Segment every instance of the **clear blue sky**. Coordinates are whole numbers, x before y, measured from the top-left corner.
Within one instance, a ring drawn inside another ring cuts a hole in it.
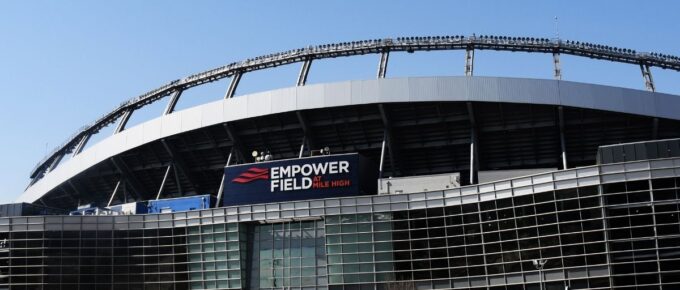
[[[560,38],[597,43],[634,49],[680,55],[680,27],[677,17],[680,5],[675,1],[400,1],[305,1],[3,1],[0,11],[0,160],[0,203],[12,202],[29,182],[28,173],[47,151],[60,144],[80,127],[93,121],[122,102],[172,80],[246,58],[309,45],[385,37],[470,34],[543,37],[552,38],[556,32],[554,17],[558,17]],[[528,55],[521,53],[476,52],[475,75],[488,75],[551,78],[551,58],[547,55]],[[637,67],[562,56],[564,80],[583,81],[643,89],[643,83]],[[461,52],[439,52],[391,55],[388,77],[423,75],[462,75],[465,61]],[[378,57],[372,55],[348,59],[336,59],[313,64],[309,79],[311,83],[374,78]],[[294,66],[244,76],[238,94],[293,85],[299,66]],[[204,101],[221,98],[227,83],[221,82],[186,94],[179,108]],[[680,74],[661,70],[653,70],[659,91],[680,94]],[[136,123],[157,113],[165,104],[159,104],[137,115]]]

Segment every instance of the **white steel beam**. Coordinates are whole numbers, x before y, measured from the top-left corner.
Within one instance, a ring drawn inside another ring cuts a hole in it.
[[[221,206],[221,202],[224,190],[224,186],[225,176],[226,175],[222,174],[221,180],[217,194],[216,207],[220,207]],[[225,167],[229,166],[232,159],[232,157],[234,153],[233,147],[230,151]]]
[[[655,86],[650,68],[650,66],[646,63],[640,63],[640,67],[643,78],[645,82],[646,89],[651,92],[655,92]]]
[[[182,90],[178,90],[176,91],[170,95],[170,99],[164,111],[163,115],[167,115],[173,112],[183,91]]]
[[[309,71],[311,66],[312,60],[312,58],[308,58],[310,59],[305,60],[302,65],[298,76],[297,82],[297,86],[304,86],[306,83]]]
[[[465,76],[473,76],[474,62],[474,48],[470,45],[466,50],[466,55],[465,72]]]
[[[479,152],[478,137],[477,126],[474,111],[473,104],[468,101],[467,106],[468,113],[470,120],[470,124],[471,128],[470,132],[471,136],[470,141],[470,153],[469,176],[470,174],[469,180],[470,184],[474,184],[478,183],[479,157]]]
[[[74,156],[78,155],[82,151],[92,135],[88,133],[81,139],[75,148],[72,154],[72,156]]]
[[[241,78],[242,74],[240,72],[236,72],[232,77],[230,84],[226,93],[224,97],[224,99],[228,99],[234,97],[236,90]]]
[[[387,67],[389,58],[389,50],[382,50],[380,60],[378,68],[377,78],[385,78],[386,76]]]
[[[124,130],[126,125],[130,118],[132,113],[133,113],[134,109],[130,108],[125,111],[121,117],[117,126],[115,130],[114,129],[114,134],[116,134]]]
[[[120,185],[121,185],[121,180],[119,180],[116,184],[112,192],[109,200],[107,204],[107,207],[109,207],[111,206],[115,196],[118,190]]]
[[[566,147],[564,119],[563,108],[562,106],[559,106],[558,109],[559,128],[560,138],[561,154],[562,164],[562,168],[563,170],[568,168]]]
[[[156,200],[160,199],[168,177],[171,169],[172,167],[172,163],[168,165],[165,173],[158,191],[156,198]]]
[[[553,52],[553,56],[554,72],[554,76],[555,80],[561,80],[562,78],[561,67],[560,58],[560,54],[557,52]]]

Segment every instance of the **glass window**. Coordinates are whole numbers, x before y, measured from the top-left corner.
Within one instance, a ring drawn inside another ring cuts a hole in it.
[[[370,222],[371,222],[371,215],[369,214],[357,214],[357,222],[361,223]]]
[[[625,192],[626,190],[625,184],[624,182],[620,182],[618,183],[614,183],[606,184],[602,185],[604,195],[605,194],[618,193]]]
[[[550,191],[546,192],[538,193],[534,195],[534,199],[536,203],[549,202],[554,200],[554,195],[552,191]]]
[[[308,222],[295,222],[267,225],[255,225],[254,243],[253,247],[260,251],[253,255],[253,259],[259,259],[259,267],[252,269],[251,276],[260,278],[259,288],[276,287],[323,286],[315,284],[319,281],[326,284],[325,271],[316,273],[317,265],[326,266],[326,249],[329,253],[328,260],[331,266],[353,260],[349,255],[342,256],[332,254],[344,252],[356,252],[357,234],[343,235],[330,235],[328,241],[330,245],[326,246],[324,227],[329,231],[345,229],[345,225],[340,226],[330,225],[325,226],[323,222],[306,221]],[[356,215],[341,216],[343,221],[356,221]],[[343,272],[337,267],[332,267],[330,273]],[[268,279],[272,274],[275,279]],[[240,261],[239,256],[234,262]],[[301,276],[303,278],[289,278]],[[337,244],[341,242],[350,244]]]

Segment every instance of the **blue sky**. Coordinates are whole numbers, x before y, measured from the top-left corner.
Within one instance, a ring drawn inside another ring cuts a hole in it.
[[[680,25],[676,17],[680,4],[675,1],[407,1],[42,1],[10,1],[2,1],[0,12],[0,166],[0,203],[12,202],[27,186],[29,172],[40,159],[83,125],[90,123],[122,102],[175,79],[246,58],[316,44],[400,36],[454,35],[503,35],[553,38],[556,32],[554,17],[558,17],[560,38],[662,53],[680,55]],[[475,75],[552,78],[550,55],[533,55],[482,51],[476,53]],[[564,80],[589,82],[643,89],[644,85],[638,67],[562,56]],[[391,54],[388,77],[432,75],[463,75],[464,61],[462,52]],[[314,63],[309,76],[309,83],[374,78],[378,57],[370,55],[348,59],[336,59]],[[295,65],[244,76],[236,95],[293,85],[299,68]],[[186,92],[178,107],[184,108],[206,101],[219,99],[227,87],[224,81]],[[680,94],[680,74],[657,69],[653,73],[659,91]],[[165,104],[158,103],[133,116],[130,126],[159,114]]]

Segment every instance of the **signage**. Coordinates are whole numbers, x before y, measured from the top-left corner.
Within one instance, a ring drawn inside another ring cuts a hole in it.
[[[375,181],[377,176],[377,171],[368,160],[358,154],[342,154],[255,163],[225,167],[224,196],[224,206],[233,205],[309,199],[316,199],[332,197],[364,195],[376,193]]]

